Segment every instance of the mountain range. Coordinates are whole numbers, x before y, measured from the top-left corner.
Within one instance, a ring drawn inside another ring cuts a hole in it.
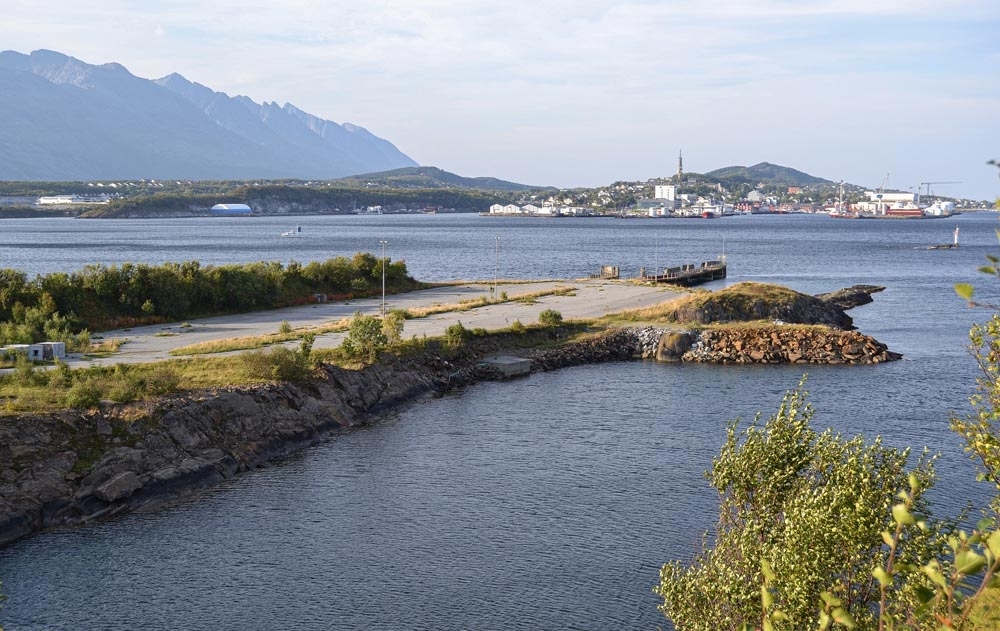
[[[229,96],[174,74],[153,81],[134,76],[120,64],[91,65],[58,52],[39,50],[27,55],[12,51],[0,52],[0,180],[57,181],[108,179],[333,179],[361,173],[378,172],[419,165],[389,142],[356,125],[320,119],[289,104],[257,103],[245,96]]]

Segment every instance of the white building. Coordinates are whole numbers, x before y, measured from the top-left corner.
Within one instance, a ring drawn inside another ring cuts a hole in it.
[[[79,204],[109,204],[110,198],[107,194],[85,195],[68,195],[44,196],[37,199],[36,204],[41,205],[56,205]]]
[[[676,197],[676,185],[656,185],[654,188],[654,199],[663,200],[675,201]]]
[[[916,197],[914,193],[887,193],[871,191],[866,191],[865,194],[868,200],[856,203],[856,208],[862,212],[872,213],[880,215],[884,215],[888,209],[917,209],[915,202]]]

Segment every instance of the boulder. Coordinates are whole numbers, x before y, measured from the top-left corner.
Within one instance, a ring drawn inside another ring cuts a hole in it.
[[[691,347],[693,343],[693,339],[691,334],[686,332],[666,332],[660,336],[656,353],[656,361],[675,363],[680,362],[683,356]]]

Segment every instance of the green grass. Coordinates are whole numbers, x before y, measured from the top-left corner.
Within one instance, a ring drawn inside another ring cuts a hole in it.
[[[257,349],[294,340],[300,340],[307,334],[317,335],[345,331],[349,328],[350,319],[344,319],[325,325],[263,335],[215,340],[184,346],[172,350],[168,353],[173,356],[185,356],[223,353]]]
[[[752,304],[762,302],[773,305],[791,304],[803,297],[800,293],[782,286],[752,282],[742,282],[714,292],[702,289],[697,289],[687,294],[672,298],[653,306],[641,309],[629,310],[603,316],[599,321],[605,323],[634,323],[639,322],[655,324],[677,324],[695,326],[706,326],[684,320],[677,314],[703,307],[710,301],[720,305],[721,310],[734,313],[751,311]]]

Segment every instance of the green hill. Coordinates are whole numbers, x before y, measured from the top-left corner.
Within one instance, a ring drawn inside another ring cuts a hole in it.
[[[799,186],[832,183],[828,180],[822,179],[788,167],[763,162],[749,167],[739,166],[724,167],[704,174],[705,176],[721,180],[732,179],[741,179],[754,184],[761,182],[772,184]]]
[[[353,186],[372,186],[398,188],[418,188],[423,189],[450,188],[513,192],[551,188],[514,183],[490,177],[463,177],[435,167],[422,167],[408,167],[382,172],[357,175],[344,178],[336,181]]]

